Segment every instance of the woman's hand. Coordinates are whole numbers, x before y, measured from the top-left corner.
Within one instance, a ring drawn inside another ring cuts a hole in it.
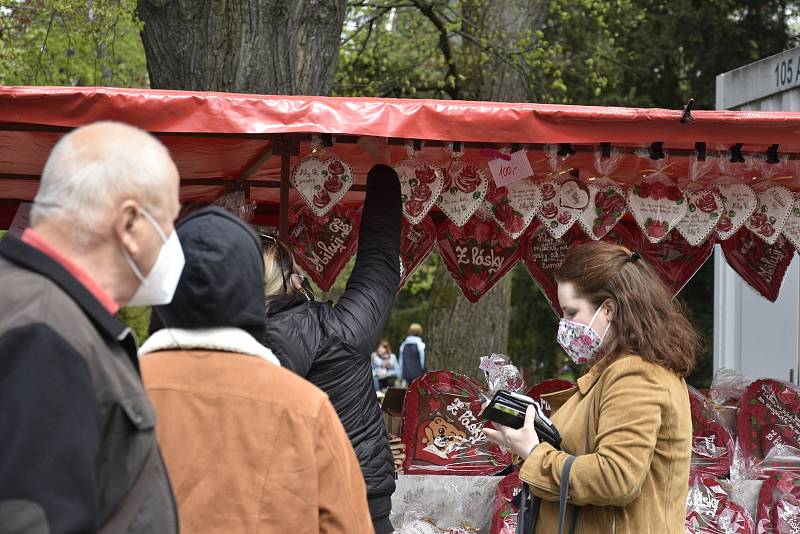
[[[484,428],[483,432],[491,442],[506,447],[523,459],[527,458],[533,450],[539,443],[539,439],[534,427],[535,414],[536,414],[534,406],[529,406],[526,412],[525,421],[523,427],[519,429],[513,429],[493,422],[495,429],[488,428]]]

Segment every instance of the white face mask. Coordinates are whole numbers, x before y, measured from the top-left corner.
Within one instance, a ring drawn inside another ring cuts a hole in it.
[[[148,275],[144,276],[141,271],[124,248],[122,250],[125,258],[131,269],[141,283],[128,305],[133,306],[152,306],[169,304],[172,300],[185,264],[185,259],[179,239],[174,228],[168,239],[160,226],[148,212],[141,207],[141,213],[155,229],[163,243],[156,260]]]

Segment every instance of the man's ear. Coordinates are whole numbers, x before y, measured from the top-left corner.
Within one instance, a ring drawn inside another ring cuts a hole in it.
[[[139,214],[139,208],[137,203],[132,200],[127,200],[115,209],[113,217],[112,228],[114,235],[123,245],[128,252],[134,256],[138,254],[139,250],[139,245],[137,239],[135,239],[136,233],[135,224]]]

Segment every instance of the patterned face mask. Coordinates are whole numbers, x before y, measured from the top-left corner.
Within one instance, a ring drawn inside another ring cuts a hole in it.
[[[583,364],[595,361],[599,355],[602,342],[611,324],[607,325],[606,329],[602,337],[594,331],[591,327],[602,308],[602,304],[594,314],[589,324],[586,325],[562,318],[560,321],[557,337],[558,342],[564,350],[576,364]]]

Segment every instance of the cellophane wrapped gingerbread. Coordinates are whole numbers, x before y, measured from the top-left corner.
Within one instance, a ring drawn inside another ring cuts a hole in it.
[[[745,479],[766,479],[775,474],[782,473],[792,473],[796,476],[800,476],[800,389],[793,385],[770,379],[762,379],[752,382],[746,389],[741,399],[737,419],[737,438],[738,450],[732,466],[732,478]]]
[[[756,534],[797,534],[800,530],[800,478],[790,473],[778,473],[771,476],[764,481],[759,494],[756,515]]]
[[[413,382],[409,387],[404,404],[402,441],[406,446],[406,458],[403,471],[408,474],[489,475],[500,473],[510,465],[512,460],[511,453],[488,441],[482,430],[486,422],[480,418],[485,394],[473,379],[447,370],[427,373]]]
[[[687,499],[687,509],[685,525],[685,534],[753,534],[755,530],[755,525],[745,505],[725,481],[710,475],[697,474],[691,477]]]
[[[515,503],[515,499],[522,489],[523,483],[519,477],[519,473],[516,468],[513,472],[504,477],[498,486],[494,501],[491,527],[490,534],[516,534],[517,524],[518,507]]]
[[[690,386],[688,389],[692,416],[693,431],[692,444],[691,471],[696,474],[709,474],[721,477],[728,476],[733,455],[734,442],[720,415],[711,400]]]
[[[512,363],[509,357],[499,354],[493,354],[489,356],[484,356],[480,358],[480,368],[483,372],[489,399],[498,391],[502,390],[516,392],[522,392],[525,386],[524,380],[517,366]]]
[[[547,394],[565,390],[572,388],[575,385],[571,382],[566,380],[555,378],[557,379],[547,379],[531,387],[526,391],[526,395],[540,402],[544,412],[547,416],[551,416],[551,405],[540,397]]]

